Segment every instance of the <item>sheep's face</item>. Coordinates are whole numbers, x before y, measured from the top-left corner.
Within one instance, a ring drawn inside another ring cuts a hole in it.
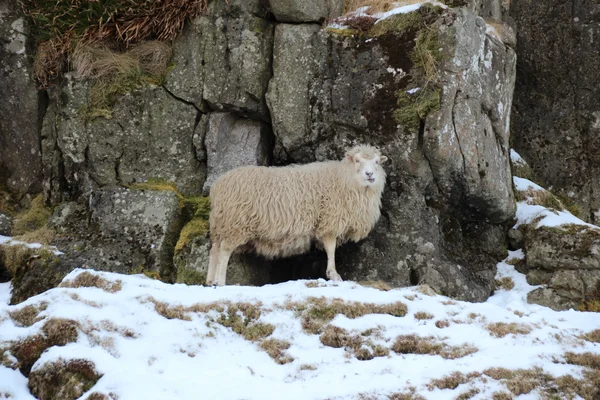
[[[350,153],[346,155],[347,159],[354,167],[357,174],[356,176],[360,185],[364,187],[371,187],[383,184],[383,180],[385,179],[385,174],[381,165],[387,160],[387,157],[379,154],[366,154],[359,152],[354,154]]]

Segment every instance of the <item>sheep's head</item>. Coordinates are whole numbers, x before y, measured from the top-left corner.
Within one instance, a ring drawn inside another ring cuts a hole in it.
[[[366,187],[374,187],[376,186],[383,187],[385,180],[385,172],[382,167],[382,165],[387,159],[377,148],[370,146],[357,146],[346,152],[345,161],[349,163],[353,167],[356,172],[356,177],[360,185]]]

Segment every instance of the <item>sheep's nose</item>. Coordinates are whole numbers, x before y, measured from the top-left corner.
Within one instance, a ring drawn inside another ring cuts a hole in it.
[[[366,172],[367,177],[372,177],[373,173],[374,172]]]

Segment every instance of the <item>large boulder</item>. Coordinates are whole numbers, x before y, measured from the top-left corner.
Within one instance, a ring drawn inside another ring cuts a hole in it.
[[[109,185],[125,185],[148,180],[160,180],[174,182],[183,194],[197,194],[201,192],[206,170],[198,158],[192,143],[199,112],[193,106],[174,98],[165,90],[159,87],[146,87],[120,97],[107,117],[89,118],[88,99],[94,89],[92,84],[67,75],[66,83],[52,93],[53,101],[45,119],[42,131],[42,147],[44,162],[44,182],[46,194],[55,204],[65,200],[77,199],[81,194],[89,194],[92,190]]]
[[[262,122],[240,118],[230,113],[211,113],[207,120],[201,122],[198,131],[205,130],[204,139],[207,161],[207,178],[204,184],[204,193],[208,194],[210,187],[220,175],[234,168],[247,165],[269,165],[270,159],[272,142],[268,125]]]
[[[490,31],[484,20],[466,9],[434,9],[423,7],[413,16],[402,15],[370,30],[364,35],[355,35],[351,30],[325,29],[309,25],[278,25],[275,32],[274,73],[267,95],[276,139],[274,157],[277,164],[341,158],[346,147],[359,141],[378,145],[389,158],[387,187],[384,193],[382,218],[368,238],[358,245],[350,244],[338,250],[338,268],[343,278],[354,279],[383,279],[397,286],[427,282],[442,293],[472,301],[484,301],[493,290],[495,263],[506,254],[505,232],[515,212],[508,153],[509,121],[515,72],[515,52]],[[416,43],[430,43],[430,56],[438,58],[433,85],[416,60],[422,48],[416,48]],[[417,111],[429,106],[429,113],[425,119]],[[323,269],[323,259],[317,261]]]
[[[28,27],[26,20],[20,13],[19,4],[11,0],[0,0],[0,61],[0,113],[0,186],[4,186],[17,196],[41,191],[41,163],[39,127],[46,103],[43,94],[38,94],[33,78],[33,69],[31,59],[33,52],[27,37]]]
[[[217,110],[232,110],[259,119],[268,120],[268,113],[264,99],[264,95],[271,75],[271,57],[273,37],[273,24],[264,19],[266,11],[259,0],[218,0],[210,2],[207,13],[188,24],[180,38],[175,43],[173,60],[176,66],[169,74],[165,86],[174,95],[196,105],[200,109],[206,112],[208,107]]]
[[[582,217],[589,222],[597,222],[600,217],[600,113],[598,106],[600,95],[600,53],[597,48],[600,35],[600,10],[596,1],[590,0],[567,2],[560,0],[550,0],[542,2],[534,0],[512,0],[511,15],[516,20],[518,35],[518,52],[517,80],[514,102],[515,113],[512,122],[515,149],[526,159],[533,170],[536,181],[553,190],[557,194],[571,198],[583,211]]]

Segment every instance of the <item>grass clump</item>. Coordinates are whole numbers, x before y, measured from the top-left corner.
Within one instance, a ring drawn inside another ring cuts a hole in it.
[[[387,283],[383,281],[380,280],[376,281],[360,281],[356,283],[362,286],[377,289],[383,291],[388,291],[392,289],[392,287]]]
[[[171,41],[182,29],[186,20],[191,20],[206,10],[208,0],[175,0],[167,1],[139,0],[113,0],[109,1],[81,0],[48,1],[44,0],[21,0],[22,10],[33,22],[32,32],[38,43],[35,71],[37,80],[43,88],[52,84],[62,73],[66,67],[68,55],[73,53],[77,47],[75,43],[94,45],[101,43],[113,43],[121,49],[128,49],[134,44],[148,40]]]
[[[467,383],[477,378],[481,377],[481,374],[477,372],[473,372],[468,374],[464,374],[460,372],[455,372],[438,379],[434,379],[430,381],[427,385],[427,387],[430,391],[436,389],[448,389],[455,390],[459,385]]]
[[[445,320],[439,320],[435,322],[435,326],[440,329],[446,328],[449,327],[450,323],[447,319],[443,319]]]
[[[582,336],[583,339],[590,342],[600,343],[600,329],[596,329],[587,333]]]
[[[177,276],[176,283],[182,283],[188,285],[204,285],[206,282],[206,274],[200,272],[192,268],[185,266],[180,265],[177,269]]]
[[[565,355],[565,359],[568,364],[572,364],[595,369],[600,370],[600,354],[592,353],[590,352],[580,353],[567,352]]]
[[[439,355],[446,359],[458,359],[474,353],[478,351],[476,347],[469,344],[465,344],[460,346],[451,346],[444,343],[431,336],[427,337],[420,337],[416,335],[399,335],[396,339],[391,349],[395,352],[401,354]]]
[[[81,359],[76,359],[68,360],[58,359],[57,361],[49,362],[45,364],[31,373],[28,386],[35,397],[42,399],[77,399],[93,387],[102,375],[97,372],[93,363],[87,360]]]
[[[208,231],[209,227],[208,220],[200,218],[194,218],[189,222],[185,225],[181,232],[178,240],[175,247],[175,253],[182,251],[189,243],[192,239],[201,236],[205,235]]]
[[[515,285],[513,279],[510,277],[503,277],[499,279],[494,280],[497,287],[508,291],[513,289]]]
[[[324,329],[320,337],[321,343],[326,346],[336,348],[345,348],[349,353],[354,355],[359,360],[363,361],[372,359],[376,357],[384,357],[389,355],[389,349],[365,339],[362,335],[352,334],[342,328],[331,325],[327,325]]]
[[[434,318],[434,315],[430,313],[423,311],[419,311],[414,314],[414,318],[418,320],[429,320]]]
[[[486,328],[489,331],[490,335],[500,338],[502,338],[510,334],[515,335],[524,335],[529,334],[532,330],[531,326],[521,323],[514,323],[495,322],[497,323],[488,324]]]
[[[122,287],[122,281],[118,280],[115,282],[107,280],[96,274],[86,271],[84,271],[71,280],[67,280],[61,283],[60,287],[72,288],[87,287],[95,287],[101,289],[106,292],[110,293],[114,293],[120,291]]]
[[[16,310],[8,312],[10,317],[19,327],[28,327],[43,319],[42,317],[39,317],[40,312],[46,310],[47,306],[47,302],[43,302],[35,305],[29,305]]]
[[[282,365],[287,364],[294,361],[294,358],[288,355],[285,351],[291,346],[288,341],[272,338],[264,340],[260,343],[260,347],[278,364]],[[303,369],[317,369],[315,368],[310,368],[306,367]],[[302,368],[304,365],[300,367]]]
[[[52,212],[50,208],[46,207],[44,200],[43,195],[39,195],[31,200],[31,207],[15,215],[15,216],[11,234],[14,236],[22,235],[39,229],[47,225],[50,216]]]
[[[13,277],[16,276],[18,270],[28,266],[31,261],[35,259],[50,260],[55,259],[57,256],[52,251],[45,247],[37,248],[32,248],[22,245],[12,245],[10,246],[2,246],[1,256],[2,256],[5,267]]]
[[[371,303],[366,303],[347,301],[340,299],[335,299],[329,300],[323,297],[310,297],[304,302],[289,302],[284,304],[283,308],[293,311],[301,316],[303,329],[308,333],[314,334],[318,334],[322,332],[322,328],[328,323],[337,315],[341,314],[352,319],[360,317],[369,314],[386,314],[398,317],[402,317],[406,315],[407,311],[406,305],[401,302],[379,305]]]

